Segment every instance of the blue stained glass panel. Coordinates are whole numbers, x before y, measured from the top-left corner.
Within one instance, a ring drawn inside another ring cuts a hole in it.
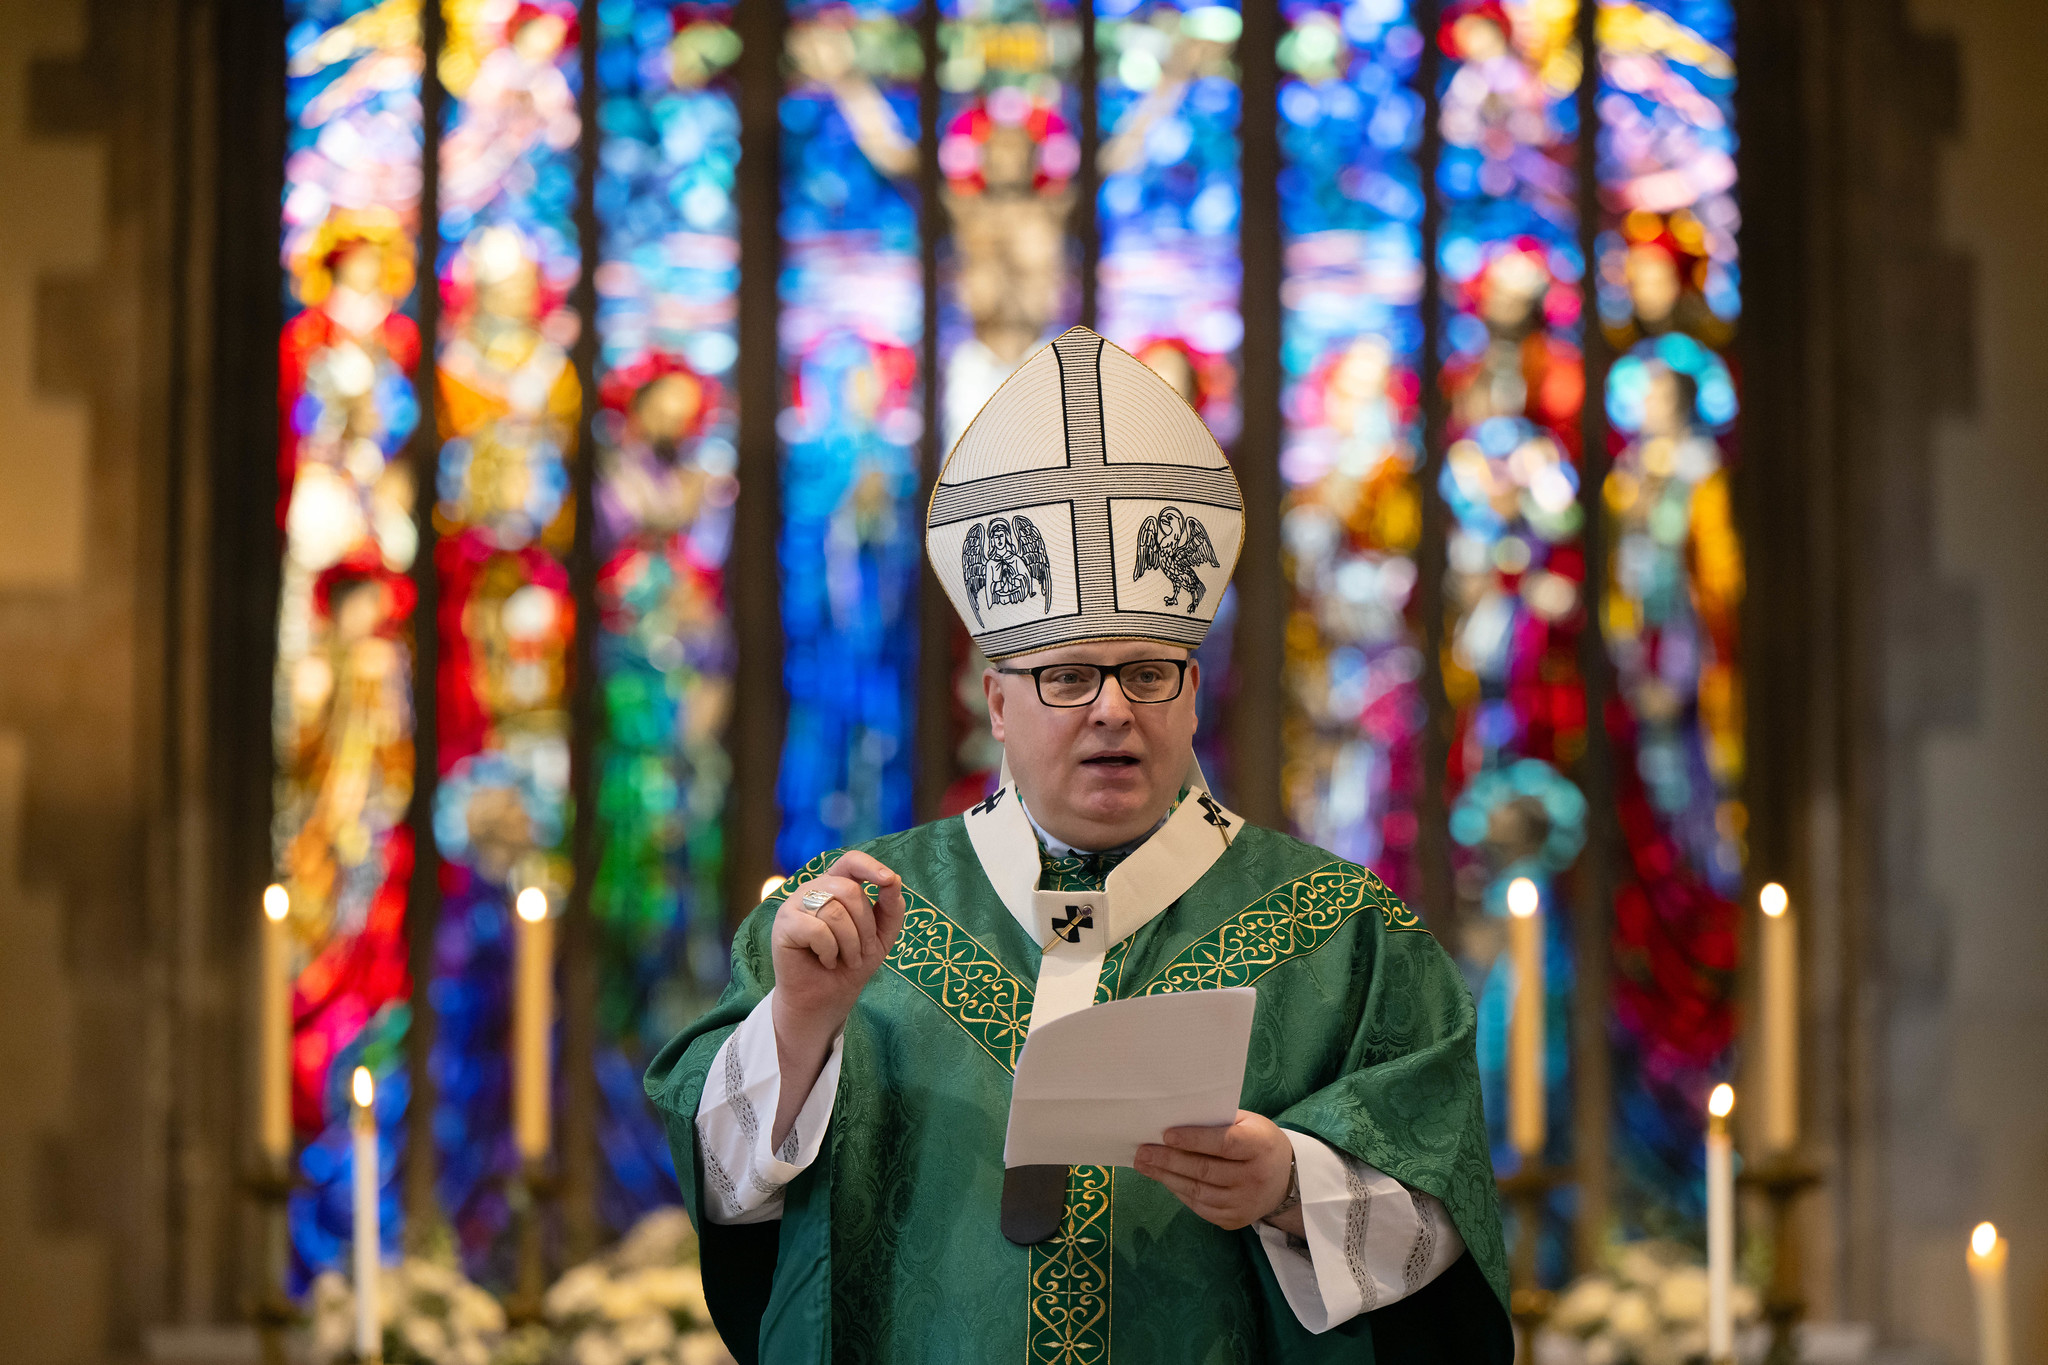
[[[1282,297],[1282,550],[1293,596],[1286,632],[1287,682],[1282,785],[1291,821],[1302,837],[1375,869],[1398,894],[1414,895],[1423,708],[1417,564],[1421,503],[1415,475],[1421,447],[1419,384],[1422,196],[1416,158],[1423,104],[1411,87],[1424,41],[1404,6],[1364,0],[1289,5],[1279,51],[1280,197],[1284,238]]]
[[[776,853],[783,868],[796,867],[823,849],[858,842],[911,824],[917,579],[922,561],[922,509],[917,506],[922,403],[918,356],[924,308],[914,187],[920,54],[904,0],[793,6],[788,46],[793,74],[780,104],[783,254],[780,343],[785,402],[777,422],[782,457],[780,554],[787,718],[777,789],[782,818]]]

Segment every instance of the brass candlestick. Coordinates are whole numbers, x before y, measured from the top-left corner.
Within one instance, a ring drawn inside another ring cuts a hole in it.
[[[554,1206],[560,1189],[560,1179],[548,1168],[544,1158],[528,1158],[523,1164],[521,1175],[514,1180],[507,1195],[515,1218],[516,1250],[515,1287],[505,1304],[508,1321],[514,1325],[538,1324],[543,1320],[543,1298],[546,1286],[545,1235],[548,1211]]]
[[[1738,1186],[1762,1190],[1771,1208],[1772,1273],[1762,1306],[1772,1331],[1767,1365],[1796,1365],[1797,1351],[1793,1334],[1805,1311],[1797,1231],[1792,1218],[1798,1197],[1820,1180],[1819,1170],[1793,1152],[1782,1152],[1744,1169],[1738,1177]]]
[[[1517,1337],[1517,1360],[1532,1361],[1534,1354],[1533,1334],[1549,1316],[1556,1296],[1539,1285],[1537,1269],[1537,1246],[1542,1223],[1543,1205],[1552,1190],[1574,1183],[1575,1173],[1571,1166],[1550,1166],[1532,1162],[1514,1173],[1496,1179],[1500,1193],[1515,1211],[1518,1233],[1510,1261],[1510,1311]]]
[[[287,1365],[285,1334],[296,1318],[293,1306],[283,1291],[288,1262],[288,1199],[297,1182],[290,1162],[264,1157],[246,1173],[241,1184],[257,1204],[262,1253],[258,1258],[257,1278],[248,1312],[258,1332],[264,1365]]]

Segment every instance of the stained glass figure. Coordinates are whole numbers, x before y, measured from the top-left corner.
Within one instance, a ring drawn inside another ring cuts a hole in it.
[[[540,887],[554,905],[566,901],[567,668],[574,613],[564,561],[574,533],[569,478],[581,398],[569,350],[581,324],[566,302],[580,269],[573,217],[578,115],[578,16],[567,0],[512,5],[450,2],[439,73],[448,97],[440,180],[442,326],[438,341],[439,461],[435,523],[439,610],[439,774],[433,824],[442,861],[442,903],[432,988],[437,1020],[433,1056],[440,1199],[472,1274],[503,1274],[493,1257],[510,1216],[502,1186],[518,1170],[509,1125],[508,1035],[511,902],[521,888]]]
[[[597,440],[598,670],[602,700],[598,808],[603,849],[590,903],[597,932],[600,1143],[606,1157],[600,1212],[621,1233],[649,1209],[674,1201],[672,1158],[639,1084],[650,1055],[712,999],[726,965],[720,920],[724,852],[723,813],[731,768],[722,740],[732,696],[733,640],[724,584],[737,491],[733,384],[738,246],[733,180],[740,153],[731,67],[740,50],[724,5],[679,9],[663,0],[600,7],[601,151],[596,190],[602,257],[596,280],[600,347]]]
[[[1529,875],[1542,891],[1549,946],[1548,1019],[1564,1019],[1575,968],[1564,872],[1584,842],[1585,801],[1568,775],[1585,752],[1587,716],[1576,649],[1588,621],[1579,486],[1584,368],[1580,343],[1582,259],[1578,242],[1576,93],[1581,76],[1574,0],[1456,0],[1439,15],[1441,154],[1434,176],[1443,207],[1439,260],[1444,288],[1441,381],[1448,428],[1439,489],[1451,515],[1442,609],[1447,643],[1441,667],[1454,719],[1448,776],[1456,885],[1470,972],[1485,974],[1479,1002],[1482,1074],[1498,1085],[1508,984],[1498,950],[1508,882]],[[1568,1152],[1571,1128],[1559,1030],[1551,1028],[1546,1049],[1552,1156]],[[1497,1160],[1510,1167],[1516,1159],[1496,1121]]]
[[[910,824],[917,584],[922,557],[916,501],[922,428],[918,348],[924,327],[918,225],[913,200],[920,56],[909,0],[867,0],[855,5],[810,3],[792,6],[788,50],[793,76],[781,102],[782,205],[781,356],[786,402],[780,415],[782,604],[787,721],[777,794],[783,817],[776,850],[781,865],[794,868],[825,848],[857,842]]]
[[[1617,899],[1614,943],[1620,1209],[1629,1227],[1656,1233],[1691,1232],[1700,1220],[1702,1105],[1733,1039],[1732,982],[1745,809],[1741,803],[1743,708],[1737,618],[1744,576],[1727,480],[1738,406],[1734,378],[1724,355],[1739,309],[1733,118],[1732,4],[1713,1],[1607,3],[1600,4],[1599,172],[1603,222],[1597,246],[1601,322],[1617,352],[1605,393],[1614,459],[1602,497],[1609,525],[1603,624],[1619,697],[1610,718],[1626,864]]]
[[[295,1284],[338,1261],[349,1233],[347,1150],[349,1103],[333,1078],[346,1078],[372,1035],[402,1035],[409,993],[404,917],[414,853],[407,821],[413,786],[413,632],[414,484],[403,449],[419,418],[411,376],[419,355],[414,283],[421,178],[420,37],[416,5],[400,0],[309,0],[287,6],[288,141],[281,245],[289,298],[279,353],[278,517],[283,543],[273,709],[276,768],[273,849],[279,876],[290,892],[292,930],[305,958],[294,991],[293,1112],[295,1129],[311,1136],[290,1218]],[[395,1081],[377,1106],[390,1143],[401,1126],[406,1085],[394,1072],[402,1049],[386,1045],[375,1057],[380,1080]]]
[[[1424,105],[1411,87],[1423,42],[1404,5],[1367,0],[1325,0],[1290,6],[1279,52],[1280,198],[1284,244],[1282,295],[1282,552],[1293,595],[1286,630],[1287,674],[1282,795],[1300,836],[1375,869],[1399,894],[1414,895],[1422,708],[1417,554],[1421,502],[1415,476],[1421,449],[1419,394],[1422,193],[1416,158]]]

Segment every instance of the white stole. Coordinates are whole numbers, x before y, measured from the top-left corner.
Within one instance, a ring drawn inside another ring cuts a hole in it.
[[[1164,823],[1109,873],[1100,892],[1037,891],[1041,868],[1038,842],[1005,761],[997,793],[965,812],[966,829],[985,874],[1006,908],[1043,953],[1028,1030],[1093,1004],[1106,952],[1155,918],[1189,889],[1225,853],[1243,820],[1214,801],[1198,764],[1190,763],[1190,794]]]

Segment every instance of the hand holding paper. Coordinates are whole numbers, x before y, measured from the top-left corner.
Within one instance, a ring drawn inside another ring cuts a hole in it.
[[[1066,1015],[1032,1031],[1017,1062],[1005,1151],[1005,1165],[1134,1165],[1138,1146],[1159,1142],[1170,1127],[1230,1125],[1237,1115],[1257,994],[1252,987],[1242,987],[1115,1000]]]

